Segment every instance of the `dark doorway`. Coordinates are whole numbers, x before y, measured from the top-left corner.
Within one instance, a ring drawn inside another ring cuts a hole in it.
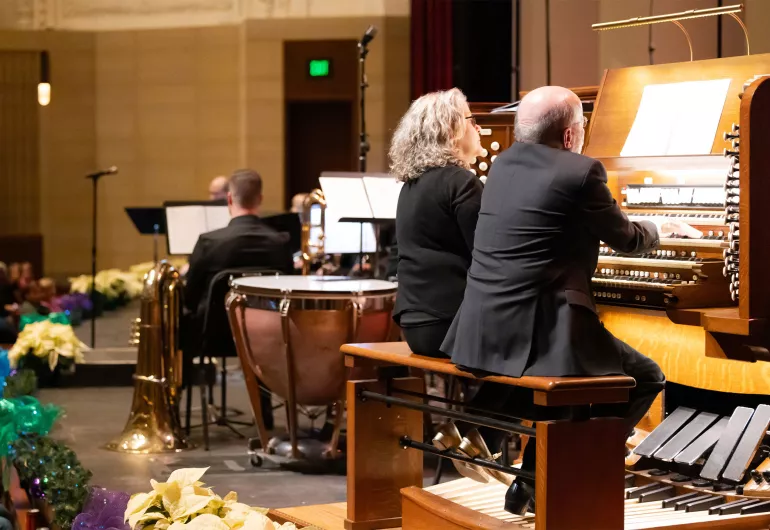
[[[287,102],[286,107],[286,208],[290,207],[291,198],[296,194],[308,192],[320,186],[318,179],[322,171],[355,171],[357,158],[353,117],[353,103],[349,101],[311,101],[306,102]]]

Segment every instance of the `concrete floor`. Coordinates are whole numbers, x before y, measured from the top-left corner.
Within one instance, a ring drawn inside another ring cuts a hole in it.
[[[87,388],[83,389],[50,389],[41,391],[39,397],[42,402],[55,403],[64,409],[65,415],[59,422],[52,435],[68,444],[76,453],[84,466],[93,472],[92,484],[131,493],[150,491],[150,478],[163,481],[173,470],[184,467],[211,467],[202,480],[223,498],[229,491],[236,491],[241,501],[254,506],[281,507],[345,501],[345,477],[332,475],[308,475],[282,470],[276,466],[266,465],[260,468],[252,467],[249,461],[246,441],[237,437],[224,427],[210,426],[211,451],[207,452],[202,449],[202,429],[192,430],[191,439],[200,446],[190,451],[168,455],[127,455],[106,450],[103,446],[122,432],[129,414],[133,390],[129,388]],[[249,411],[245,387],[234,382],[228,389],[229,405],[244,411]],[[276,428],[284,424],[283,413],[276,410]],[[256,427],[247,427],[242,430],[248,436],[257,437]],[[194,411],[193,424],[200,420],[199,411]]]

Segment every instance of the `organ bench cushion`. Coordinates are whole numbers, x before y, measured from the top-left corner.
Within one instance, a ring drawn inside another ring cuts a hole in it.
[[[534,404],[545,406],[575,406],[606,403],[620,403],[627,402],[629,389],[635,387],[635,381],[632,377],[619,375],[592,377],[587,376],[575,377],[544,377],[526,376],[519,378],[500,375],[475,375],[461,369],[449,359],[441,359],[413,354],[406,342],[387,342],[383,343],[344,344],[340,351],[345,357],[345,363],[349,368],[400,366],[476,380],[494,382],[534,390]]]

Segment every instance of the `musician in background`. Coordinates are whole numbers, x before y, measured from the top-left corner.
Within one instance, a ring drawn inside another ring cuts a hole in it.
[[[211,182],[209,186],[209,200],[219,200],[226,199],[228,190],[228,178],[224,176],[216,176]]]
[[[228,269],[249,267],[271,269],[288,274],[292,273],[292,256],[288,245],[289,235],[275,231],[258,217],[262,200],[262,179],[258,173],[250,169],[241,169],[232,174],[228,182],[226,196],[231,219],[227,227],[203,234],[199,237],[189,261],[189,269],[186,276],[185,295],[185,305],[189,311],[202,317],[205,311],[207,302],[206,297],[211,280],[218,272]]]
[[[596,268],[600,241],[624,253],[644,252],[657,246],[661,236],[671,234],[700,237],[700,232],[680,222],[665,222],[660,229],[650,221],[630,222],[611,196],[604,167],[597,161],[579,154],[583,147],[585,120],[579,98],[566,88],[547,86],[528,93],[521,102],[515,120],[515,144],[498,156],[486,183],[474,244],[474,250],[463,301],[441,348],[456,364],[476,371],[514,376],[600,376],[625,373],[637,380],[626,405],[612,409],[612,415],[624,418],[629,437],[665,385],[665,377],[656,363],[608,333],[599,319],[591,292],[591,277]],[[533,507],[534,486],[517,478],[506,494],[505,510],[520,514]],[[524,454],[523,469],[535,470],[535,443],[528,443]],[[513,412],[521,406],[522,398],[513,390],[503,408]]]
[[[398,243],[398,260],[397,265],[398,289],[393,318],[400,326],[406,341],[414,353],[437,357],[447,357],[438,349],[461,302],[471,255],[483,187],[479,179],[469,171],[470,165],[482,152],[479,131],[463,94],[458,88],[427,94],[414,101],[400,122],[393,136],[390,152],[392,174],[404,183],[398,199],[395,230]]]

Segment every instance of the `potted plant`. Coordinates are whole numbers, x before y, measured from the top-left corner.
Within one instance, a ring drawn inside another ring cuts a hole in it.
[[[40,386],[57,386],[61,373],[74,372],[74,364],[84,362],[83,352],[89,348],[76,337],[71,326],[46,320],[28,324],[19,334],[16,342],[9,351],[8,355],[11,366],[18,369],[30,369],[35,371]]]
[[[133,495],[129,501],[125,513],[125,518],[131,530],[259,530],[298,530],[293,523],[276,524],[267,517],[268,509],[254,508],[238,502],[236,492],[231,492],[222,499],[199,481],[208,468],[189,468],[174,471],[165,483],[151,481],[153,491]]]

